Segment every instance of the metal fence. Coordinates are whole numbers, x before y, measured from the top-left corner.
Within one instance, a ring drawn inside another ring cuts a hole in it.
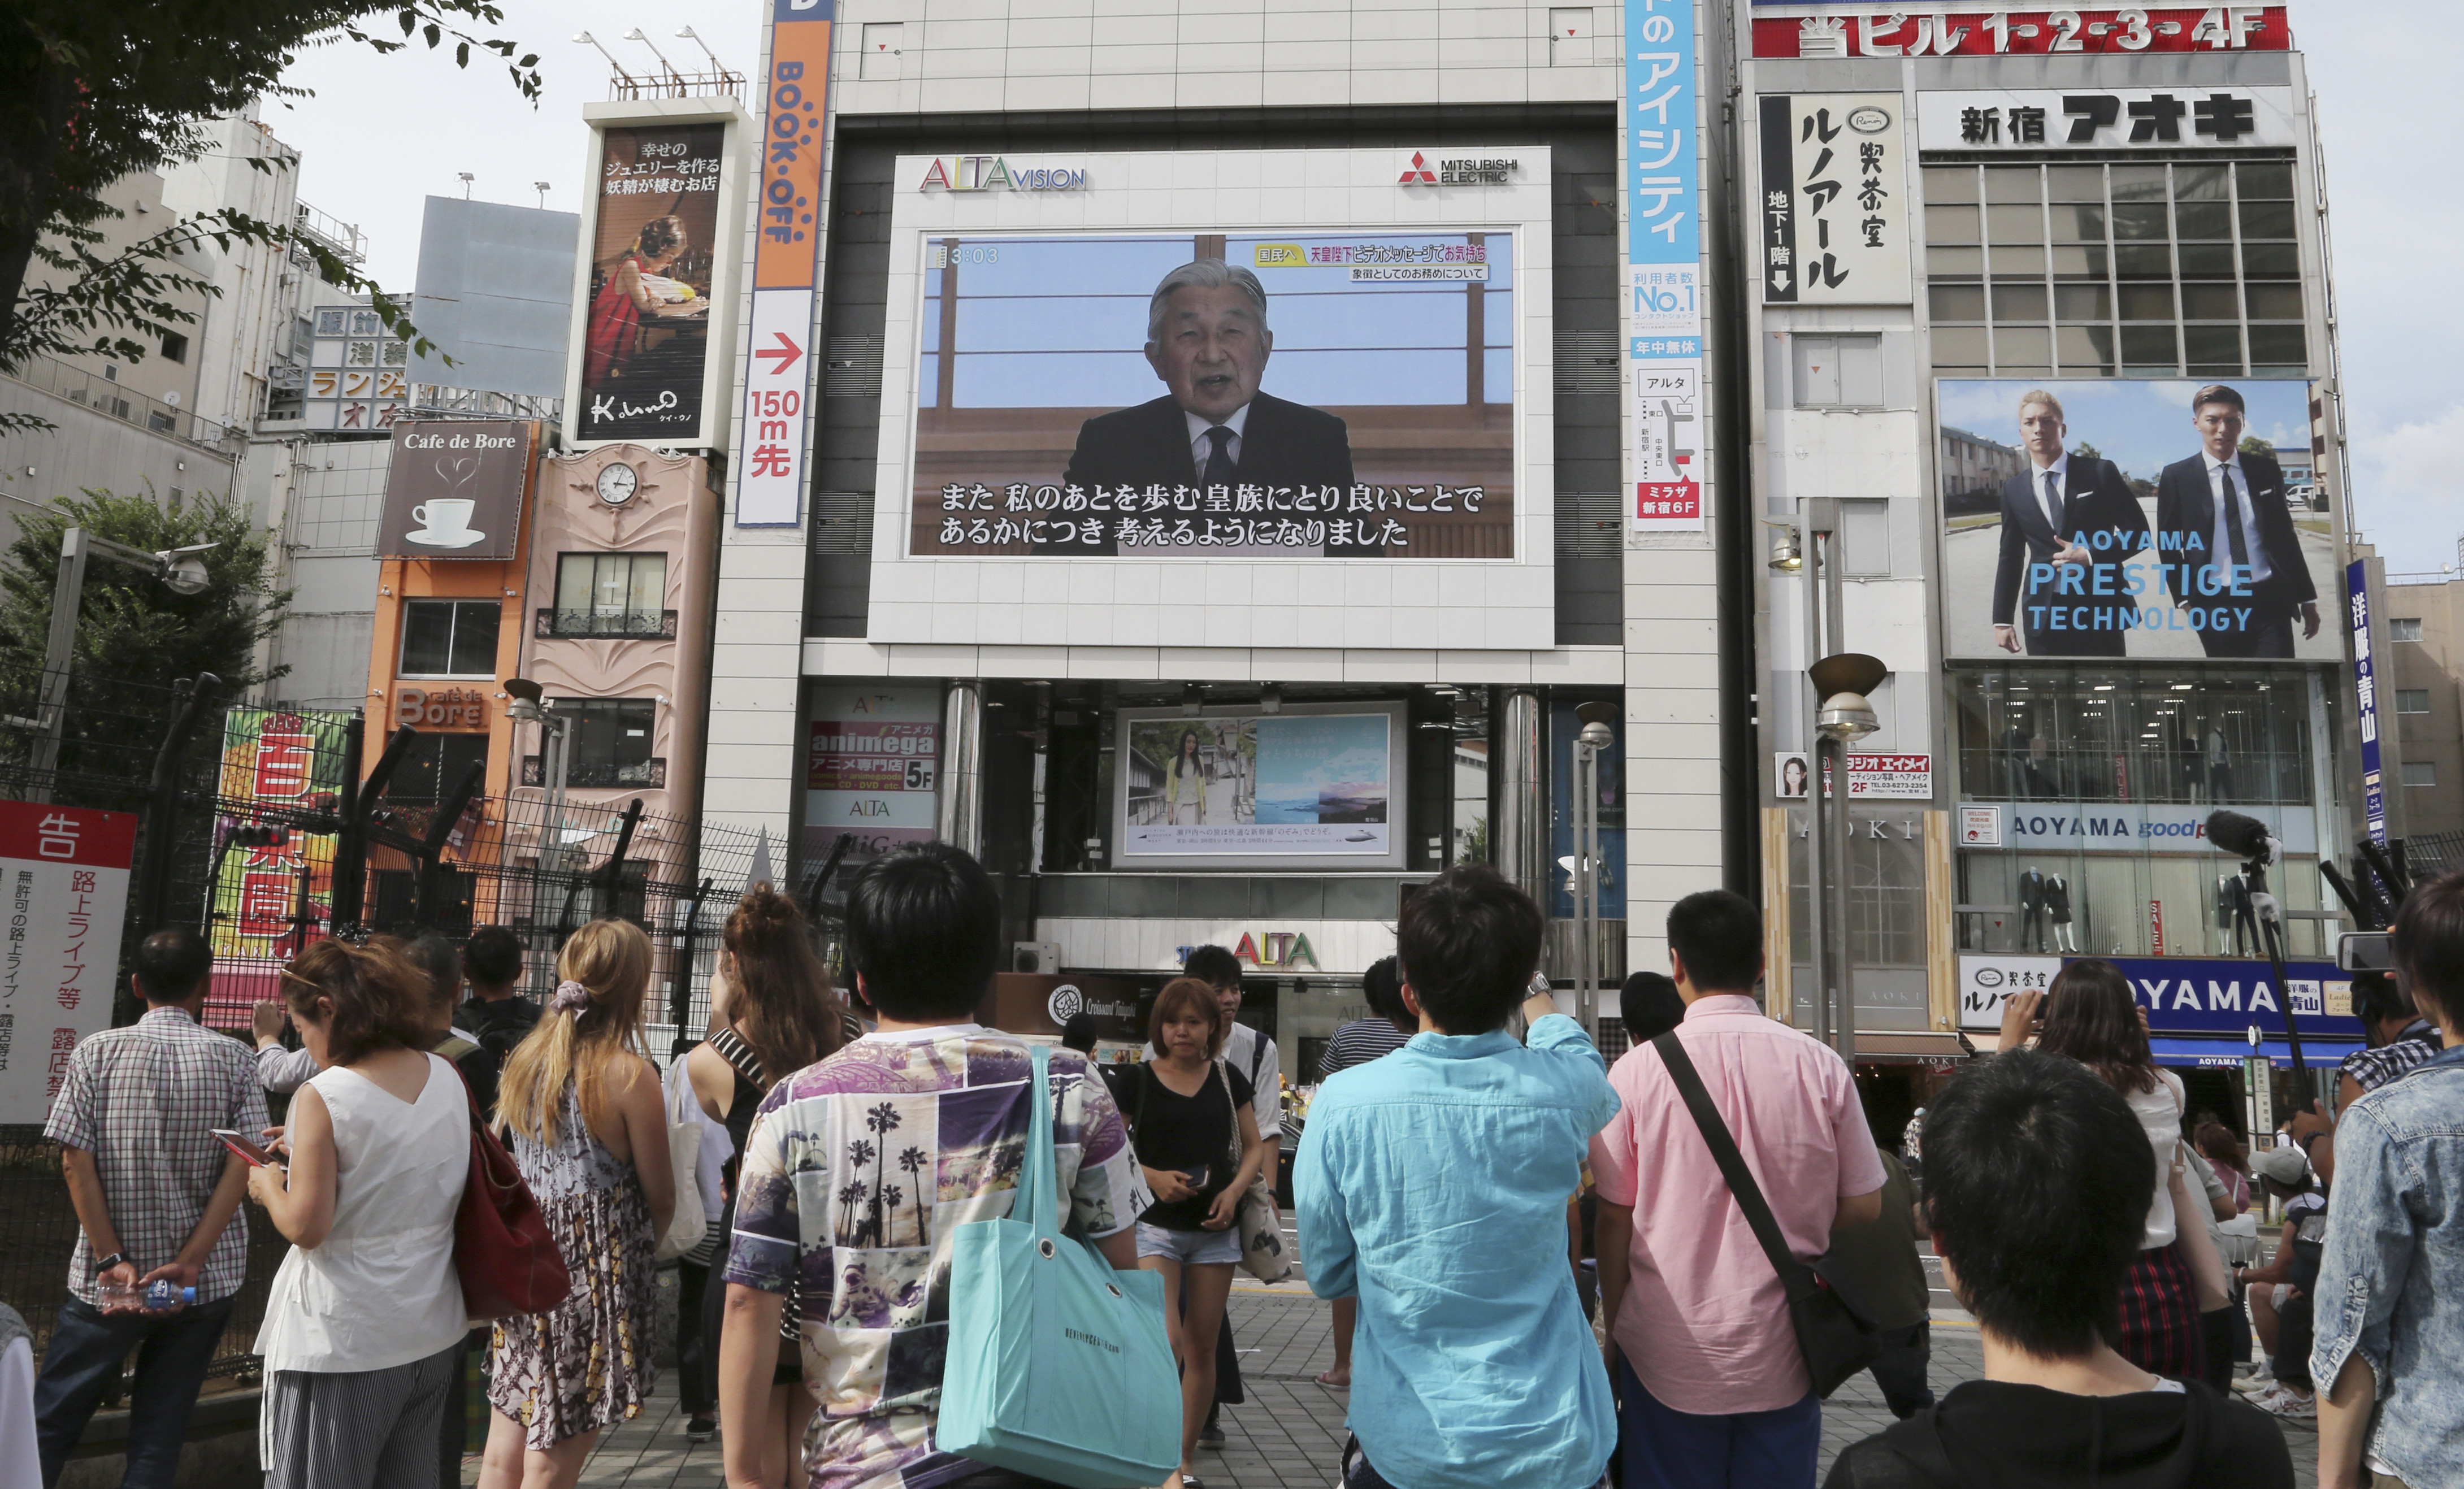
[[[138,814],[140,865],[159,854],[154,893],[133,892],[122,939],[122,961],[143,935],[169,923],[198,927],[217,947],[207,1023],[244,1037],[254,1001],[274,996],[280,962],[318,938],[435,930],[458,944],[478,925],[509,927],[526,945],[525,991],[542,1000],[553,988],[556,953],[572,931],[595,918],[616,915],[641,924],[653,941],[653,975],[645,1012],[651,1055],[661,1062],[700,1037],[710,1018],[709,986],[725,914],[754,878],[784,881],[787,846],[752,833],[643,812],[640,800],[604,792],[552,806],[544,790],[519,787],[505,797],[406,796],[315,791],[281,802],[235,790],[221,748],[231,706],[205,712],[183,749],[163,750],[177,697],[170,690],[82,681],[72,696],[58,769],[32,769],[27,712],[0,730],[0,797]],[[0,1297],[26,1317],[39,1353],[66,1293],[67,1262],[77,1231],[55,1149],[34,1127],[0,1126]],[[212,1368],[217,1376],[248,1375],[268,1285],[287,1245],[259,1213],[251,1227],[249,1274]],[[381,758],[386,740],[362,741],[354,725],[325,778],[353,784]],[[836,920],[817,872],[799,887],[831,966],[839,965]],[[117,1022],[134,1018],[122,973]]]

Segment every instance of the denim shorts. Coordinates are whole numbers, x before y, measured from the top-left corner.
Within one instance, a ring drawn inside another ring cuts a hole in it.
[[[1138,1257],[1163,1257],[1187,1264],[1236,1264],[1241,1259],[1241,1237],[1237,1226],[1219,1231],[1180,1231],[1139,1222],[1135,1225]]]

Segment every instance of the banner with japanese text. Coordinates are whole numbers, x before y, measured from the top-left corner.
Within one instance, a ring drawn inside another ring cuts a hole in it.
[[[747,339],[744,401],[736,428],[736,526],[800,526],[807,489],[814,376],[819,361],[812,344],[817,307],[827,142],[830,59],[836,0],[773,0],[761,126],[755,159],[758,181],[753,285]]]
[[[0,800],[0,919],[6,922],[5,950],[0,950],[0,1124],[33,1125],[45,1121],[78,1040],[110,1025],[137,823],[132,814]]]
[[[228,961],[274,963],[295,955],[330,928],[334,834],[303,830],[303,814],[332,812],[338,807],[345,770],[345,714],[334,712],[241,710],[227,714],[219,791],[226,803],[252,801],[263,810],[227,815],[217,819],[209,916],[209,939],[220,974]]]
[[[1702,396],[1701,219],[1695,0],[1626,0],[1623,105],[1624,204],[1630,292],[1627,365],[1636,400],[1629,437],[1630,525],[1635,531],[1701,532],[1705,526],[1700,456],[1705,409]]]
[[[1767,96],[1760,100],[1762,176],[1760,224],[1762,297],[1771,304],[1906,304],[1911,298],[1906,158],[1900,94]]]

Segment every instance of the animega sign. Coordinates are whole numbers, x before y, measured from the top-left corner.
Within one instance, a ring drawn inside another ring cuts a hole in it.
[[[2262,960],[2173,957],[2106,958],[2126,976],[2135,1002],[2146,1012],[2149,1029],[2157,1033],[2243,1036],[2254,1023],[2270,1039],[2283,1036],[2287,1003],[2304,1037],[2346,1041],[2362,1038],[2361,1022],[2350,1014],[2349,976],[2326,962],[2289,962],[2280,988],[2270,964]],[[1998,1028],[2004,1000],[2013,992],[2047,989],[2060,970],[2080,958],[2007,955],[1964,955],[1960,958],[1961,1027],[1973,1030]]]
[[[2055,853],[2207,853],[2213,851],[2203,825],[2211,808],[2196,803],[2080,803],[2021,801],[1988,805],[1961,803],[1962,824],[1995,815],[2000,822],[2000,845],[2011,850]],[[2305,806],[2277,808],[2267,821],[2287,853],[2310,854],[2318,850],[2313,810]],[[1982,840],[1963,830],[1963,840],[1972,845],[1986,845]]]

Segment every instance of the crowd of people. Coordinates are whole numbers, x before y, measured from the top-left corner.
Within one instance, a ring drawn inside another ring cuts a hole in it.
[[[1612,1065],[1537,975],[1545,921],[1525,891],[1479,865],[1451,869],[1406,901],[1359,1019],[1330,1042],[1291,1170],[1295,1222],[1308,1287],[1335,1307],[1334,1386],[1350,1391],[1342,1489],[1670,1489],[1815,1484],[1841,1319],[1899,1423],[1836,1454],[1825,1489],[1969,1485],[2289,1486],[2293,1462],[2275,1416],[2317,1415],[2321,1485],[2464,1483],[2462,1108],[2464,874],[2415,889],[2392,933],[2398,973],[2354,989],[2372,1047],[2344,1062],[2336,1104],[2299,1103],[2280,1142],[2245,1147],[2156,1063],[2127,981],[2093,957],[2009,1002],[1999,1051],[1950,1077],[1890,1150],[1876,1142],[1846,1063],[1762,1011],[1763,922],[1752,903],[1721,889],[1686,896],[1667,913],[1668,972],[1628,978],[1618,1008],[1632,1047]],[[78,1044],[50,1121],[80,1227],[64,1303],[32,1389],[41,1482],[52,1485],[131,1350],[137,1353],[124,1484],[167,1486],[245,1268],[252,1220],[290,1241],[254,1343],[265,1369],[257,1444],[270,1486],[417,1489],[459,1481],[466,1381],[485,1362],[484,1489],[560,1489],[650,1396],[660,1248],[679,1261],[678,1372],[690,1436],[716,1436],[732,1489],[893,1485],[1031,1489],[1040,1481],[944,1452],[935,1438],[956,1231],[1009,1214],[1036,1101],[1048,1103],[1062,1218],[1115,1269],[1158,1272],[1180,1388],[1177,1489],[1200,1489],[1219,1408],[1242,1391],[1225,1305],[1235,1269],[1265,1245],[1242,1221],[1281,1149],[1280,1051],[1240,1014],[1241,964],[1201,947],[1151,999],[1143,1062],[1099,1065],[1079,1021],[1032,1090],[1028,1042],[975,1022],[1002,938],[1001,893],[968,854],[921,843],[867,865],[847,898],[844,996],[792,900],[756,884],[726,921],[704,1040],[661,1074],[642,1047],[652,943],[629,921],[592,921],[565,940],[544,1007],[523,995],[523,947],[510,931],[315,943],[286,966],[246,1045],[201,1026],[211,953],[190,929],[155,931],[131,958],[142,1018]],[[502,1139],[572,1280],[561,1303],[471,1332],[454,1254],[477,1123]],[[1982,1339],[1983,1378],[1933,1393],[1922,1237]],[[2249,1206],[2274,1198],[2285,1221],[2267,1260]],[[2237,1381],[2246,1308],[2265,1359]],[[24,1330],[0,1309],[0,1363]]]

